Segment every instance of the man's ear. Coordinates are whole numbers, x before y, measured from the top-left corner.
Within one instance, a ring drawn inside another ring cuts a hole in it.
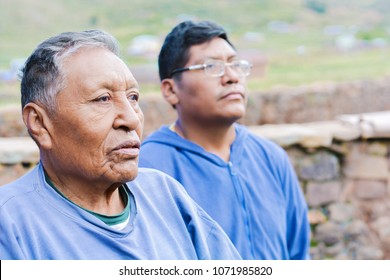
[[[46,110],[42,107],[34,103],[29,103],[24,106],[22,113],[23,120],[26,126],[31,137],[36,141],[40,148],[47,149],[51,149],[52,145],[52,141],[50,131],[51,124],[50,119]]]
[[[161,81],[160,87],[161,91],[165,100],[174,107],[179,103],[179,99],[176,93],[176,85],[174,80],[172,79],[165,79]]]

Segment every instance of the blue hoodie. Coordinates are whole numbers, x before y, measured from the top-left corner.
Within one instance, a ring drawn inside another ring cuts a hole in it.
[[[307,205],[297,178],[286,153],[283,149],[270,141],[253,135],[243,125],[235,124],[236,138],[231,147],[230,161],[226,162],[216,155],[208,152],[198,145],[181,137],[165,125],[145,139],[141,147],[140,160],[140,166],[158,169],[177,179],[186,189],[192,198],[215,220],[220,224],[237,248],[243,259],[309,259],[310,231],[307,214]]]
[[[182,187],[176,181],[162,173],[155,170],[141,168],[136,179],[125,184],[130,202],[130,218],[125,228],[119,230],[111,227],[87,211],[69,201],[46,183],[43,169],[41,163],[23,177],[0,188],[0,259],[54,259],[61,260],[102,259],[106,260],[113,259],[169,260],[176,259],[240,259],[239,255],[224,232],[188,195]]]

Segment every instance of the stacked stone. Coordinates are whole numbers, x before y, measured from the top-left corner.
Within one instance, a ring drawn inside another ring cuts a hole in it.
[[[0,136],[0,186],[12,181],[26,173],[29,169],[33,167],[39,160],[39,151],[37,146],[30,137],[7,137],[1,138]]]
[[[347,151],[343,154],[330,150],[320,149],[309,152],[293,147],[287,149],[292,160],[305,193],[307,202],[309,206],[309,218],[312,230],[312,238],[311,255],[313,259],[390,259],[390,171],[390,159],[389,155],[390,147],[390,141],[385,139],[378,140],[356,141],[341,144]]]
[[[0,186],[9,182],[19,177],[28,171],[39,159],[39,153],[36,145],[28,135],[27,131],[22,119],[20,105],[7,105],[0,108]]]
[[[312,238],[311,255],[313,259],[390,259],[390,111],[353,115],[341,115],[335,121],[300,124],[269,125],[249,127],[254,133],[272,140],[285,148],[290,157],[302,186],[309,208],[309,216],[312,232]]]

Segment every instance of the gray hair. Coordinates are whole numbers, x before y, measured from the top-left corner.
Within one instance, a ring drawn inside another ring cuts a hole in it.
[[[41,42],[27,60],[20,74],[21,82],[21,97],[22,109],[27,103],[32,102],[45,106],[49,113],[54,113],[56,106],[56,95],[65,87],[65,76],[66,74],[62,68],[64,59],[75,53],[83,48],[92,48],[101,47],[107,49],[119,57],[119,45],[116,39],[111,35],[106,32],[99,30],[89,30],[80,32],[65,32]]]

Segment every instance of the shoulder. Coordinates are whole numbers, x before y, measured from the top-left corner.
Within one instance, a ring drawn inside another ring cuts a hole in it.
[[[133,184],[140,188],[144,191],[148,190],[149,194],[152,193],[158,192],[158,196],[163,195],[167,195],[168,194],[172,196],[183,196],[186,192],[181,184],[177,180],[165,173],[156,169],[140,167],[138,171],[138,175],[134,181],[130,182],[130,184]]]
[[[256,134],[252,132],[246,127],[242,125],[236,125],[236,129],[238,137],[239,138],[243,138],[242,142],[243,141],[245,141],[245,145],[252,149],[259,149],[263,152],[267,154],[272,155],[279,157],[281,156],[284,157],[286,156],[286,153],[284,149],[279,145],[269,139],[266,138],[260,135]]]
[[[170,140],[175,134],[168,126],[164,125],[165,126],[162,126],[157,130],[153,132],[149,135],[143,140],[142,145],[144,145],[152,143],[159,143],[161,144],[166,142]]]
[[[136,180],[141,181],[172,181],[172,180],[176,182],[176,180],[170,176],[163,172],[159,170],[153,168],[143,167],[139,167],[138,170],[138,175],[136,179]]]
[[[142,167],[156,168],[170,174],[174,168],[173,163],[179,155],[178,151],[181,151],[189,149],[189,144],[185,142],[182,138],[172,131],[167,127],[162,127],[161,129],[153,133],[145,139],[142,143],[140,151],[139,160],[139,166]]]
[[[174,178],[158,170],[147,168],[139,168],[139,172],[137,178],[133,181],[127,183],[127,185],[137,201],[138,200],[141,204],[146,203],[152,207],[157,207],[161,210],[168,212],[172,211],[181,213],[182,216],[185,213],[193,218],[197,217],[210,226],[213,226],[213,222],[205,212],[193,200],[181,184]]]
[[[256,164],[256,165],[268,170],[277,178],[282,182],[284,182],[286,178],[295,177],[295,172],[293,169],[292,163],[289,156],[287,152],[284,148],[268,139],[265,138],[260,135],[257,135],[247,130],[246,138],[242,141],[241,145],[243,150],[243,154],[246,154],[244,162],[250,165]]]
[[[165,181],[166,180],[170,181],[171,179],[174,180],[174,179],[165,173],[156,169],[144,167],[139,167],[138,170],[138,175],[136,179],[138,181],[161,181],[161,180]]]
[[[172,148],[173,144],[173,143],[177,142],[176,135],[173,131],[172,131],[166,126],[162,126],[159,130],[155,131],[149,135],[142,141],[141,145],[141,149],[140,151],[141,155],[152,153],[157,149],[160,151],[164,151],[164,150]]]
[[[34,184],[35,181],[34,178],[38,173],[38,168],[36,167],[21,177],[12,182],[0,187],[0,208],[4,206],[7,203],[12,203],[14,200],[14,198],[26,196],[28,194],[34,191],[36,187]]]

